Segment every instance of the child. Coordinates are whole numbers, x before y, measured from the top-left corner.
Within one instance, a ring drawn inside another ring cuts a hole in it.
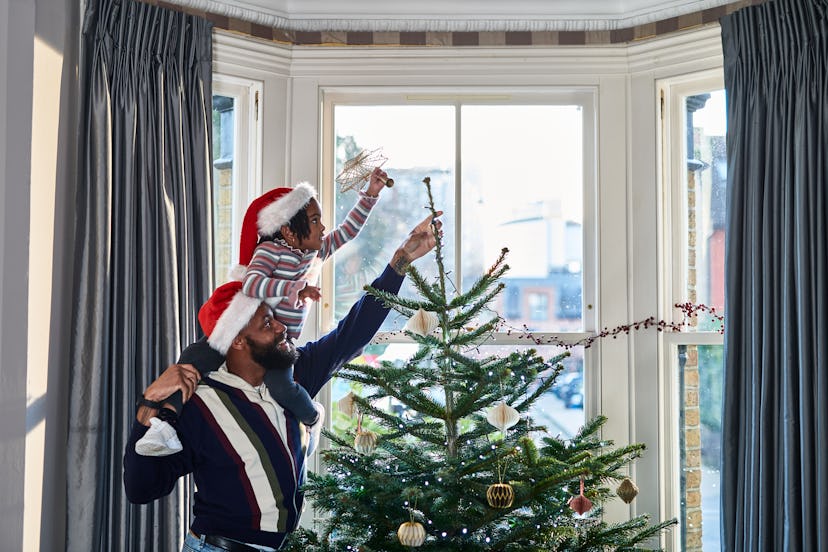
[[[318,301],[320,297],[319,289],[315,285],[322,262],[359,233],[376,201],[387,175],[380,169],[374,169],[367,192],[360,192],[360,198],[337,229],[325,236],[321,218],[321,211],[313,189],[307,184],[300,184],[295,188],[281,188],[274,190],[269,203],[258,212],[258,233],[261,237],[249,262],[243,280],[243,292],[248,296],[266,299],[275,310],[277,319],[288,327],[288,336],[296,340],[299,336],[305,317],[305,305],[308,300]],[[242,243],[242,265],[244,260],[244,250],[250,246]]]
[[[387,174],[377,167],[371,175],[369,185],[365,192],[359,192],[359,199],[342,224],[329,234],[324,234],[325,228],[321,221],[321,211],[312,186],[303,183],[294,188],[277,188],[266,193],[252,202],[244,216],[240,246],[240,264],[230,273],[236,280],[244,270],[242,291],[248,296],[262,298],[273,308],[277,319],[286,326],[289,338],[298,339],[304,321],[306,300],[320,300],[319,288],[314,285],[322,262],[359,233],[387,180]],[[312,400],[306,391],[293,380],[293,370],[268,370],[264,381],[273,399],[317,434],[324,414],[322,405]],[[151,428],[136,444],[136,453],[151,456],[164,456],[182,450],[175,431],[167,422],[173,419],[161,409],[158,418],[151,419]],[[198,342],[183,351],[179,363],[193,364],[202,375],[220,367],[225,351],[208,349]],[[166,401],[177,410],[181,408],[181,393],[177,392]]]

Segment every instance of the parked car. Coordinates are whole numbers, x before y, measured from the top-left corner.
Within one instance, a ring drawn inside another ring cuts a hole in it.
[[[580,374],[578,371],[572,371],[570,372],[565,372],[559,375],[554,385],[551,390],[556,397],[562,400],[569,391],[569,387],[572,381],[577,378]]]
[[[571,381],[567,389],[567,393],[563,399],[564,403],[567,408],[584,408],[584,385],[583,376],[580,374]]]
[[[584,392],[583,375],[581,371],[575,372],[568,372],[559,376],[558,380],[552,389],[553,394],[561,400],[567,408],[583,408],[584,402]]]

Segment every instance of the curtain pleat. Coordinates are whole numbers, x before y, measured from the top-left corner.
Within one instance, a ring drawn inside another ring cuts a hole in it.
[[[212,25],[204,19],[132,1],[90,0],[84,19],[84,48],[81,64],[84,99],[80,116],[82,141],[77,206],[76,296],[80,298],[73,312],[68,450],[67,549],[72,551],[179,550],[190,515],[190,481],[183,478],[170,496],[143,507],[128,504],[122,488],[123,449],[135,416],[135,401],[143,389],[175,358],[182,347],[197,337],[196,311],[210,290],[211,89]]]
[[[828,460],[826,434],[828,419],[828,275],[826,178],[828,174],[828,0],[777,0],[738,11],[721,19],[728,123],[727,150],[728,164],[725,363],[722,464],[722,541],[724,550],[828,551]]]

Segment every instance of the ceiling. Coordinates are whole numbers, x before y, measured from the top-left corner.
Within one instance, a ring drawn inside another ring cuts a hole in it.
[[[623,29],[700,11],[733,2],[733,0],[416,0],[412,1],[390,0],[171,0],[173,3],[285,30],[306,31],[563,31],[571,30],[592,31]]]

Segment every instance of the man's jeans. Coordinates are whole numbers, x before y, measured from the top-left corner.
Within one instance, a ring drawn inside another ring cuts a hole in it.
[[[196,538],[192,533],[188,531],[182,548],[182,552],[225,552],[224,549],[202,542],[200,538]],[[272,548],[268,550],[273,550]]]
[[[203,542],[188,531],[182,548],[182,552],[224,552],[224,550]]]

